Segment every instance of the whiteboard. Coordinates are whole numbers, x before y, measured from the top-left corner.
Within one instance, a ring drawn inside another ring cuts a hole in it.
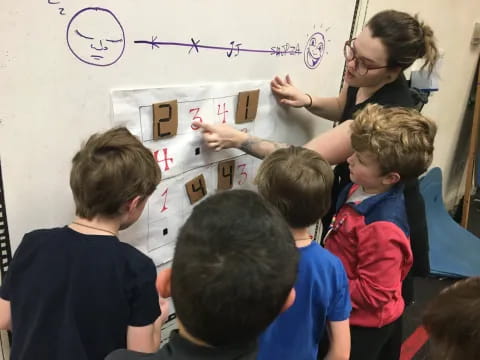
[[[148,0],[140,1],[90,1],[46,0],[35,2],[1,2],[0,27],[2,38],[2,50],[0,54],[0,152],[9,229],[13,250],[17,247],[24,233],[33,229],[60,226],[70,222],[74,214],[74,206],[69,186],[70,159],[90,134],[113,127],[114,121],[111,93],[115,90],[206,86],[217,83],[227,84],[242,81],[261,81],[265,85],[275,75],[289,73],[300,88],[320,96],[331,96],[338,92],[344,64],[342,48],[349,35],[355,6],[355,0],[320,0],[299,2],[281,1],[250,1],[236,2],[219,0],[163,2]],[[284,110],[287,131],[280,131],[277,140],[300,144],[317,132],[327,129],[331,124],[326,121],[312,118],[305,110]]]

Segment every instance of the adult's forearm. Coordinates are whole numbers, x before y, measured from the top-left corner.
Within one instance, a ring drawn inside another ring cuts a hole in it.
[[[276,150],[281,148],[285,148],[289,146],[288,144],[277,142],[259,138],[254,136],[249,135],[245,141],[240,145],[239,149],[245,152],[250,155],[251,155],[260,159],[264,158]]]
[[[339,97],[324,98],[326,97],[316,97],[312,96],[312,105],[306,109],[310,111],[310,112],[323,118],[328,120],[335,121],[340,120],[343,111],[343,107],[340,103]]]
[[[303,146],[317,152],[332,165],[344,162],[353,152],[351,141],[351,131],[350,127],[352,120],[348,120],[335,127],[319,135]]]

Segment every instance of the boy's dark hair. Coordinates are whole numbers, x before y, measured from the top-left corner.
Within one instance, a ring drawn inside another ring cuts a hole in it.
[[[457,360],[479,359],[480,353],[480,276],[468,279],[459,281],[444,290],[428,305],[423,318],[424,325],[432,340],[432,345],[433,353],[438,355],[438,359]]]
[[[330,164],[317,153],[304,147],[291,147],[277,150],[268,156],[262,163],[257,173],[255,181],[258,187],[259,193],[279,210],[292,228],[303,228],[313,224],[323,217],[330,207],[331,197],[331,190],[334,176]]]
[[[298,253],[288,227],[281,215],[257,194],[246,190],[232,190],[213,195],[197,205],[179,233],[172,268],[171,291],[177,315],[189,334],[213,346],[220,346],[243,343],[255,340],[280,312],[295,282],[298,262]]]
[[[92,135],[73,158],[70,176],[70,183],[76,206],[76,214],[81,217],[90,219],[98,215],[109,217],[115,217],[121,214],[121,208],[127,201],[131,200],[137,196],[146,197],[152,194],[161,179],[161,172],[150,150],[145,147],[142,143],[125,128],[121,127],[112,129],[105,132]]]

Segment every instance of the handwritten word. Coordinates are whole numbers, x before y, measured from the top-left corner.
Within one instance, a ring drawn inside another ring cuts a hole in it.
[[[303,52],[301,52],[299,43],[295,44],[297,45],[292,45],[288,43],[279,46],[275,46],[271,47],[271,55],[281,56],[290,55],[299,55]]]

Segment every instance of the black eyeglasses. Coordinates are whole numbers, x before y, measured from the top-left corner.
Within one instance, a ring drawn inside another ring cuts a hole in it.
[[[353,43],[356,38],[346,41],[344,47],[344,55],[346,60],[349,61],[355,60],[355,70],[361,77],[367,74],[369,70],[373,70],[392,67],[388,65],[386,66],[376,66],[372,67],[367,66],[364,62],[357,57],[355,49]]]

